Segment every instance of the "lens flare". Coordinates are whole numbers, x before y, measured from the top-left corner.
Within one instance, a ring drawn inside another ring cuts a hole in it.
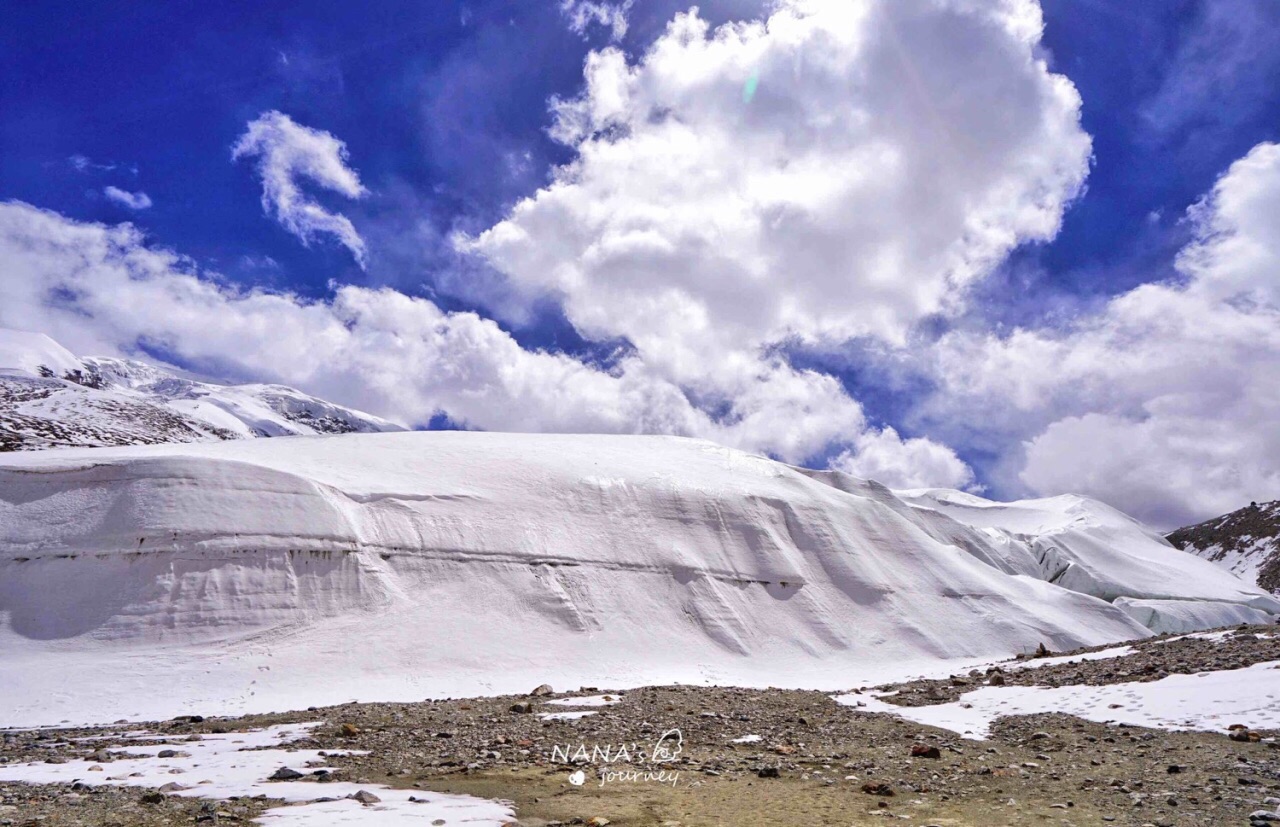
[[[743,102],[750,104],[756,93],[759,82],[758,70],[753,70],[745,82],[743,89]]]

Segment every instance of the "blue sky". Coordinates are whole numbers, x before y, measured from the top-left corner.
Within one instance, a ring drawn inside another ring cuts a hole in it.
[[[324,247],[308,250],[257,215],[257,182],[225,159],[247,121],[270,108],[343,137],[364,179],[378,183],[379,199],[362,206],[372,219],[404,210],[408,200],[438,228],[492,223],[514,199],[532,192],[569,154],[546,137],[548,98],[572,95],[580,85],[586,52],[608,40],[608,32],[596,27],[585,37],[568,30],[556,3],[382,2],[368,9],[341,2],[212,6],[197,3],[121,4],[40,3],[11,7],[0,40],[0,67],[12,81],[0,89],[0,193],[83,219],[111,222],[137,217],[100,196],[102,185],[145,191],[157,202],[144,221],[153,236],[234,278],[273,278],[292,289],[322,291],[330,278],[354,278],[350,264]],[[1256,143],[1280,137],[1280,9],[1268,2],[1226,2],[1239,27],[1221,37],[1249,61],[1201,64],[1190,43],[1213,25],[1206,2],[1135,4],[1080,0],[1047,0],[1045,40],[1054,69],[1069,76],[1084,97],[1084,125],[1096,142],[1088,193],[1067,213],[1063,230],[1053,242],[1020,249],[1009,268],[1050,288],[1080,294],[1123,290],[1169,260],[1178,247],[1170,227],[1228,165]],[[654,1],[633,10],[625,47],[640,52],[684,3]],[[429,263],[394,260],[370,276],[394,283],[431,278]],[[760,15],[762,3],[700,3],[711,21]],[[1175,91],[1189,77],[1220,72],[1224,75],[1203,94]],[[1156,120],[1147,110],[1165,93],[1183,110]],[[264,272],[254,263],[268,256],[280,265]],[[68,160],[78,155],[93,165],[79,171]]]
[[[479,239],[583,152],[589,137],[555,138],[551,100],[571,101],[584,93],[584,60],[614,47],[636,67],[686,4],[644,1],[625,7],[625,36],[596,21],[574,29],[571,10],[556,2],[380,2],[369,4],[338,2],[231,4],[11,3],[0,38],[0,200],[22,202],[76,223],[133,224],[146,236],[137,244],[183,256],[177,267],[228,284],[293,294],[301,301],[332,302],[339,285],[382,288],[429,301],[443,312],[472,311],[494,322],[526,350],[560,352],[606,375],[637,348],[646,358],[660,348],[636,343],[639,322],[611,325],[607,306],[547,288],[540,275],[519,276],[530,256],[482,243],[479,256],[459,249],[456,233]],[[1043,233],[1030,219],[965,288],[963,306],[941,299],[891,334],[861,321],[833,339],[820,324],[767,348],[837,381],[862,412],[840,421],[854,432],[927,439],[956,457],[969,471],[941,476],[997,494],[1055,493],[1052,485],[1032,483],[1023,447],[1061,420],[1090,412],[1048,403],[1012,424],[993,427],[972,405],[941,401],[954,377],[940,375],[931,348],[967,333],[998,339],[1021,327],[1054,339],[1138,286],[1178,278],[1174,260],[1198,235],[1186,212],[1258,144],[1280,139],[1280,5],[1268,0],[1149,3],[1043,0],[1044,32],[1031,52],[1073,83],[1081,101],[1077,130],[1093,142],[1082,188],[1060,175],[1047,185],[1061,202],[1060,226]],[[368,195],[354,197],[304,183],[302,190],[324,210],[348,219],[369,249],[366,268],[331,235],[317,234],[309,245],[264,212],[262,179],[251,156],[232,161],[232,148],[255,119],[272,110],[345,144],[345,160]],[[102,341],[117,349],[142,348],[186,366],[216,366],[234,378],[285,378],[303,385],[314,370],[294,378],[241,354],[223,360],[170,334],[140,328]],[[742,445],[793,461],[857,464],[878,449],[829,434],[790,442],[742,439]],[[673,380],[690,403],[720,425],[748,418],[741,381]],[[330,380],[314,379],[318,388],[419,425],[448,416],[476,427],[508,427],[511,422],[461,414],[434,397],[420,415]],[[708,25],[765,18],[774,6],[743,0],[700,4]],[[652,413],[585,429],[698,431]],[[1094,411],[1147,423],[1153,396],[1120,404],[1103,398]],[[776,105],[781,92],[766,72],[755,111]],[[750,327],[745,309],[716,341],[736,342]],[[565,429],[575,420],[557,415],[544,424],[515,422],[514,427]],[[909,47],[917,22],[904,16],[899,33]],[[989,119],[1020,123],[995,100]],[[1263,489],[1278,478],[1269,466],[1252,476]],[[964,30],[945,48],[965,51]],[[1159,516],[1210,507],[1184,504]],[[708,287],[709,301],[733,302]],[[894,462],[923,456],[912,448]],[[906,472],[900,481],[928,481]]]

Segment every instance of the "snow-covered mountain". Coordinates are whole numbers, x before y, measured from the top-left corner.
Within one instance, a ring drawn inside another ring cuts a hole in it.
[[[45,335],[0,328],[0,451],[31,450],[51,447],[147,444],[328,433],[403,431],[402,427],[377,417],[320,400],[287,386],[256,384],[228,385],[199,380],[139,361],[111,358],[78,358]]]
[[[0,724],[292,708],[351,699],[402,699],[525,691],[541,683],[614,687],[675,681],[840,688],[924,664],[1012,654],[1044,643],[1056,650],[1225,623],[1271,620],[1280,601],[1168,543],[1120,513],[1079,497],[1000,504],[952,491],[895,492],[840,473],[805,471],[701,441],[674,438],[423,432],[25,452],[0,456]]]
[[[1168,535],[1168,540],[1177,547],[1224,567],[1243,579],[1275,594],[1280,594],[1280,500],[1264,503],[1255,503],[1220,517],[1176,530]]]

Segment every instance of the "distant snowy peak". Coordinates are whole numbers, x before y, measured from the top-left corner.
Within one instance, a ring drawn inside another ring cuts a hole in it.
[[[406,429],[384,419],[322,400],[287,386],[266,384],[221,385],[180,376],[155,366],[130,360],[110,358],[87,358],[82,360],[90,380],[112,388],[127,389],[243,437],[390,432]]]
[[[44,334],[0,329],[0,451],[35,450],[53,447],[131,445],[297,435],[386,432],[405,430],[394,423],[313,397],[287,386],[255,384],[229,385],[205,381],[139,361],[115,358],[78,358]]]
[[[80,362],[73,354],[46,335],[0,328],[0,370],[20,371],[31,374],[50,373],[59,375],[81,368]]]
[[[1241,578],[1273,593],[1280,594],[1280,499],[1266,503],[1253,503],[1236,511],[1192,526],[1181,528],[1168,535],[1168,540],[1176,546],[1227,568]]]

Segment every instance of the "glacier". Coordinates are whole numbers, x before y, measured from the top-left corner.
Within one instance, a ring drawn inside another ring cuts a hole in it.
[[[1100,503],[1074,497],[997,504],[959,491],[898,492],[840,473],[803,470],[700,440],[641,436],[570,436],[456,432],[404,432],[19,452],[0,456],[0,726],[271,711],[358,700],[401,700],[524,692],[536,685],[622,687],[679,682],[839,689],[880,677],[1047,647],[1059,650],[1229,623],[1273,620],[1280,602]]]

